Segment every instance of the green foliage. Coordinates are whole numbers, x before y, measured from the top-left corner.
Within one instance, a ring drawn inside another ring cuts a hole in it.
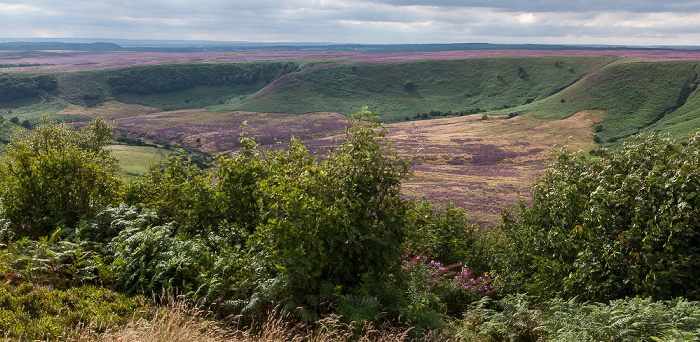
[[[700,182],[699,163],[700,135],[696,134],[684,145],[657,135],[639,136],[625,143],[619,151],[590,159],[565,149],[557,155],[556,164],[534,185],[532,207],[523,206],[516,217],[506,215],[501,229],[505,237],[497,247],[502,251],[493,258],[505,282],[504,286],[512,291],[522,291],[545,298],[559,294],[597,300],[620,298],[637,295],[666,299],[682,296],[689,299],[700,299],[698,265],[700,261],[700,223],[697,212],[700,202],[697,192]]]
[[[187,294],[196,290],[196,280],[202,270],[211,267],[213,256],[203,243],[202,239],[189,238],[185,235],[175,235],[172,223],[159,226],[154,226],[141,229],[134,227],[123,230],[113,242],[114,246],[114,261],[110,269],[125,292],[130,294],[139,293],[148,294],[161,292]]]
[[[198,85],[207,85],[212,86],[223,85],[252,84],[258,82],[270,83],[275,79],[296,69],[297,65],[290,62],[258,62],[256,63],[217,64],[198,64],[156,65],[128,68],[112,71],[107,81],[115,93],[129,92],[138,94],[165,93],[193,88]]]
[[[97,269],[100,265],[99,258],[95,253],[77,243],[57,239],[58,230],[49,238],[41,237],[38,241],[24,238],[7,244],[0,253],[0,276],[5,282],[16,284],[28,283],[44,285],[59,289],[65,289],[94,281],[97,277]]]
[[[81,326],[94,333],[102,333],[109,329],[114,329],[124,325],[131,319],[135,320],[146,315],[152,308],[145,297],[128,297],[105,289],[92,286],[83,286],[62,290],[54,289],[48,286],[25,283],[18,286],[12,286],[0,281],[0,334],[4,339],[17,340],[62,340],[70,338],[70,330]]]
[[[114,272],[130,292],[157,290],[161,287],[204,296],[220,303],[231,301],[231,306],[239,306],[249,313],[278,300],[288,311],[295,311],[300,317],[313,318],[317,312],[327,311],[336,296],[330,297],[328,289],[339,289],[338,295],[354,293],[365,285],[363,279],[384,279],[398,272],[407,230],[409,204],[400,194],[401,181],[408,171],[408,164],[397,156],[383,140],[386,131],[377,123],[375,114],[363,110],[355,119],[342,143],[324,157],[313,156],[295,139],[288,150],[263,150],[252,139],[242,138],[242,151],[231,158],[222,158],[217,169],[209,174],[175,156],[126,187],[125,202],[151,209],[166,224],[122,229],[114,243],[115,251]],[[224,288],[232,284],[233,279],[243,284],[231,291]],[[241,260],[226,261],[219,255]]]
[[[22,99],[26,97],[34,97],[38,96],[41,90],[53,90],[57,88],[58,84],[55,76],[51,75],[29,75],[21,74],[3,73],[0,77],[0,101],[12,101]]]
[[[677,299],[666,301],[654,301],[650,299],[633,298],[616,300],[606,303],[580,303],[574,300],[565,301],[558,297],[539,304],[539,308],[533,307],[531,299],[522,295],[510,295],[496,301],[486,297],[475,303],[465,316],[465,321],[490,341],[657,341],[687,341],[696,340],[700,334],[700,313],[697,302],[689,302],[683,299]]]
[[[214,202],[214,192],[209,174],[199,169],[196,164],[191,163],[180,156],[172,156],[160,164],[156,163],[151,168],[150,172],[127,185],[123,199],[128,205],[140,205],[154,210],[157,216],[168,222],[174,222],[181,232],[191,231],[201,228],[211,229],[216,227],[215,223],[217,213]]]
[[[479,227],[469,222],[464,212],[450,205],[441,210],[436,210],[429,201],[422,201],[412,207],[408,214],[409,220],[409,233],[404,247],[409,253],[420,254],[447,265],[460,264],[473,269],[478,273],[488,271],[488,259],[484,233],[480,232]]]
[[[119,191],[120,181],[118,176],[119,164],[104,147],[110,139],[112,128],[102,119],[95,119],[92,124],[79,130],[68,124],[54,122],[46,117],[40,125],[33,131],[23,133],[14,138],[6,148],[6,155],[0,164],[0,204],[2,216],[11,222],[11,227],[21,235],[36,237],[48,235],[60,226],[73,226],[82,216],[91,217],[105,206],[115,202]]]
[[[652,301],[651,299],[632,298],[621,300],[615,300],[606,304],[598,303],[584,304],[556,299],[547,302],[543,309],[543,315],[552,340],[563,341],[683,341],[697,340],[700,335],[700,308],[697,302],[689,302],[683,299],[675,299],[667,301]]]
[[[359,287],[363,277],[379,278],[388,276],[397,270],[402,254],[401,246],[406,236],[406,216],[407,204],[400,194],[401,180],[408,171],[408,164],[400,159],[382,140],[387,131],[382,130],[372,113],[363,110],[348,130],[342,145],[337,147],[321,161],[311,156],[301,144],[294,142],[289,150],[276,152],[247,149],[224,170],[234,175],[217,177],[223,182],[227,178],[246,179],[238,175],[239,170],[245,175],[257,177],[249,180],[257,190],[251,194],[259,215],[258,225],[249,239],[249,247],[268,257],[287,281],[281,299],[293,308],[304,306],[314,308],[319,304],[318,293],[322,283],[329,282],[348,291]],[[252,173],[244,165],[259,167],[261,172]],[[359,120],[365,117],[372,119],[369,124],[361,124]]]
[[[549,331],[544,323],[541,311],[535,308],[531,308],[529,301],[525,295],[509,295],[501,299],[494,301],[489,297],[485,297],[474,304],[473,309],[468,312],[466,318],[469,321],[476,322],[481,334],[488,336],[490,341],[536,341],[540,339],[546,340]]]

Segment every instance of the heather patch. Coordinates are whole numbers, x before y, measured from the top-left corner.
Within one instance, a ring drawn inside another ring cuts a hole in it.
[[[596,56],[607,55],[627,58],[638,61],[663,61],[700,60],[700,51],[650,50],[515,50],[476,50],[374,53],[331,51],[262,51],[240,52],[91,52],[65,51],[0,51],[0,64],[20,63],[37,65],[13,68],[11,72],[42,72],[98,70],[173,63],[237,63],[253,61],[278,60],[302,60],[339,61],[328,65],[336,65],[345,61],[351,61],[359,63],[393,63],[426,59],[438,60],[453,59],[472,59],[490,57],[535,57],[558,56]]]

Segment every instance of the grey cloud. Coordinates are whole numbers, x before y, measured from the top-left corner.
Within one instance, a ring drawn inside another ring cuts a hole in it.
[[[495,10],[508,11],[539,12],[569,12],[592,11],[596,12],[615,11],[646,12],[677,12],[700,11],[700,2],[693,0],[674,0],[670,1],[648,0],[581,0],[577,1],[545,0],[528,1],[516,0],[503,0],[499,1],[483,0],[469,0],[465,1],[455,0],[377,0],[371,2],[378,2],[390,4],[396,6],[432,6],[466,8],[473,7],[491,8]]]

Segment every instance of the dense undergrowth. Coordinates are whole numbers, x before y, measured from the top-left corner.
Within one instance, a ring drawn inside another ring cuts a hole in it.
[[[485,341],[588,340],[636,341],[697,339],[700,335],[698,230],[700,135],[681,143],[654,135],[634,138],[617,151],[590,158],[564,149],[533,189],[533,203],[504,214],[504,224],[488,232],[469,223],[463,211],[450,207],[435,209],[430,203],[405,200],[400,193],[401,180],[408,174],[408,161],[401,159],[382,138],[386,133],[372,112],[362,111],[328,155],[312,155],[298,140],[287,149],[267,150],[243,136],[241,153],[221,159],[213,170],[203,170],[181,156],[174,156],[133,181],[121,182],[114,159],[105,148],[111,128],[99,119],[79,130],[47,120],[35,130],[18,134],[5,148],[0,169],[1,254],[0,335],[15,340],[43,339],[112,340],[175,340],[183,336],[199,340],[410,340],[481,340]]]

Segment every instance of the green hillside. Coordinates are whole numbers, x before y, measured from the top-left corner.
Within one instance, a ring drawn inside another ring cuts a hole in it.
[[[12,133],[17,127],[17,126],[4,118],[0,116],[0,144],[7,144],[10,140]]]
[[[267,61],[233,64],[214,64],[200,63],[157,65],[119,69],[40,74],[4,75],[0,86],[3,96],[0,102],[0,114],[36,124],[44,113],[55,114],[70,104],[88,107],[111,100],[170,110],[205,108],[212,112],[236,110],[298,114],[330,111],[347,115],[356,112],[364,105],[381,114],[383,122],[395,122],[439,115],[449,111],[467,113],[486,112],[490,115],[528,115],[548,119],[563,119],[583,110],[604,110],[606,119],[598,126],[598,142],[605,147],[616,147],[627,137],[640,132],[659,131],[682,137],[700,128],[700,99],[694,95],[700,72],[699,61],[679,61],[637,62],[631,59],[612,56],[507,57],[441,60],[421,60],[397,63],[362,63],[350,61],[325,65],[312,61]],[[75,121],[87,118],[59,115],[60,120]]]
[[[648,130],[652,127],[657,130],[673,133],[680,126],[671,124],[670,120],[661,120],[667,117],[674,117],[683,122],[686,118],[697,117],[700,112],[696,101],[686,102],[697,81],[696,69],[698,64],[696,60],[685,62],[615,62],[595,72],[568,88],[544,100],[536,102],[518,109],[519,113],[531,115],[542,118],[562,119],[582,110],[598,109],[606,111],[606,116],[601,126],[602,130],[598,134],[601,142],[604,146],[616,143],[619,139]],[[658,124],[663,121],[668,123],[664,125]],[[695,126],[696,131],[700,126]]]
[[[266,94],[230,102],[223,106],[217,106],[212,109],[239,109],[264,112],[305,113],[319,111],[334,111],[349,115],[365,105],[382,114],[382,119],[387,122],[402,121],[405,117],[437,110],[444,111],[459,111],[478,108],[484,110],[507,107],[513,107],[545,98],[613,60],[613,57],[602,56],[598,57],[552,57],[536,58],[532,57],[516,58],[509,57],[456,60],[427,60],[388,64],[348,64],[326,67],[310,68],[294,74]]]

